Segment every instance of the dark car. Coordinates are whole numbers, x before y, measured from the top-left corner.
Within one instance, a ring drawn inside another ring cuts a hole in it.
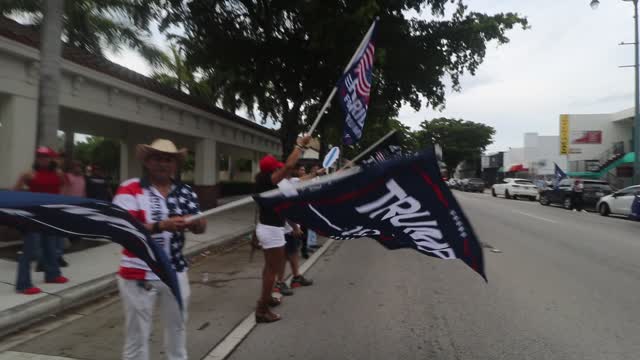
[[[562,205],[566,209],[573,209],[572,194],[572,189],[576,180],[581,180],[584,185],[583,199],[585,208],[595,209],[596,206],[600,198],[613,192],[613,190],[609,184],[605,181],[585,179],[563,179],[558,185],[558,189],[546,189],[540,192],[539,202],[543,205],[558,204]]]
[[[470,178],[463,182],[462,189],[463,191],[472,192],[483,192],[485,188],[485,183],[482,179],[474,178]]]

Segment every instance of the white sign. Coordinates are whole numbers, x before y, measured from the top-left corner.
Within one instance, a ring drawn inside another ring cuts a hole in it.
[[[338,158],[340,153],[340,149],[337,147],[333,147],[333,148],[329,150],[324,159],[322,164],[323,168],[327,169],[331,167],[336,161]]]

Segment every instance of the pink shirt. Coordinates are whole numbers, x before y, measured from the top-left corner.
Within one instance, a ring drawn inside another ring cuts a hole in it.
[[[65,185],[63,186],[62,193],[64,195],[70,196],[85,197],[86,195],[86,188],[85,177],[82,175],[75,175],[71,173],[65,173]]]

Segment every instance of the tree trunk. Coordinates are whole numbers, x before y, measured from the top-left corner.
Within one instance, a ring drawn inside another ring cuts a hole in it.
[[[40,69],[38,123],[38,145],[48,146],[55,149],[57,145],[57,132],[59,128],[59,97],[61,77],[60,69],[62,60],[61,52],[62,46],[62,37],[64,6],[64,0],[48,0],[43,2],[44,6],[43,11],[44,17],[41,29],[40,60]]]

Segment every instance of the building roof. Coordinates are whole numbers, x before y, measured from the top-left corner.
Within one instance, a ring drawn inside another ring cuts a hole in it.
[[[260,125],[250,120],[210,104],[198,97],[190,95],[161,83],[151,78],[110,61],[104,57],[93,54],[87,51],[64,43],[63,52],[63,58],[72,62],[153,92],[191,106],[234,121],[272,136],[278,136],[276,131]],[[36,49],[40,48],[40,37],[39,32],[35,26],[21,24],[4,16],[0,16],[0,36],[13,40]]]

